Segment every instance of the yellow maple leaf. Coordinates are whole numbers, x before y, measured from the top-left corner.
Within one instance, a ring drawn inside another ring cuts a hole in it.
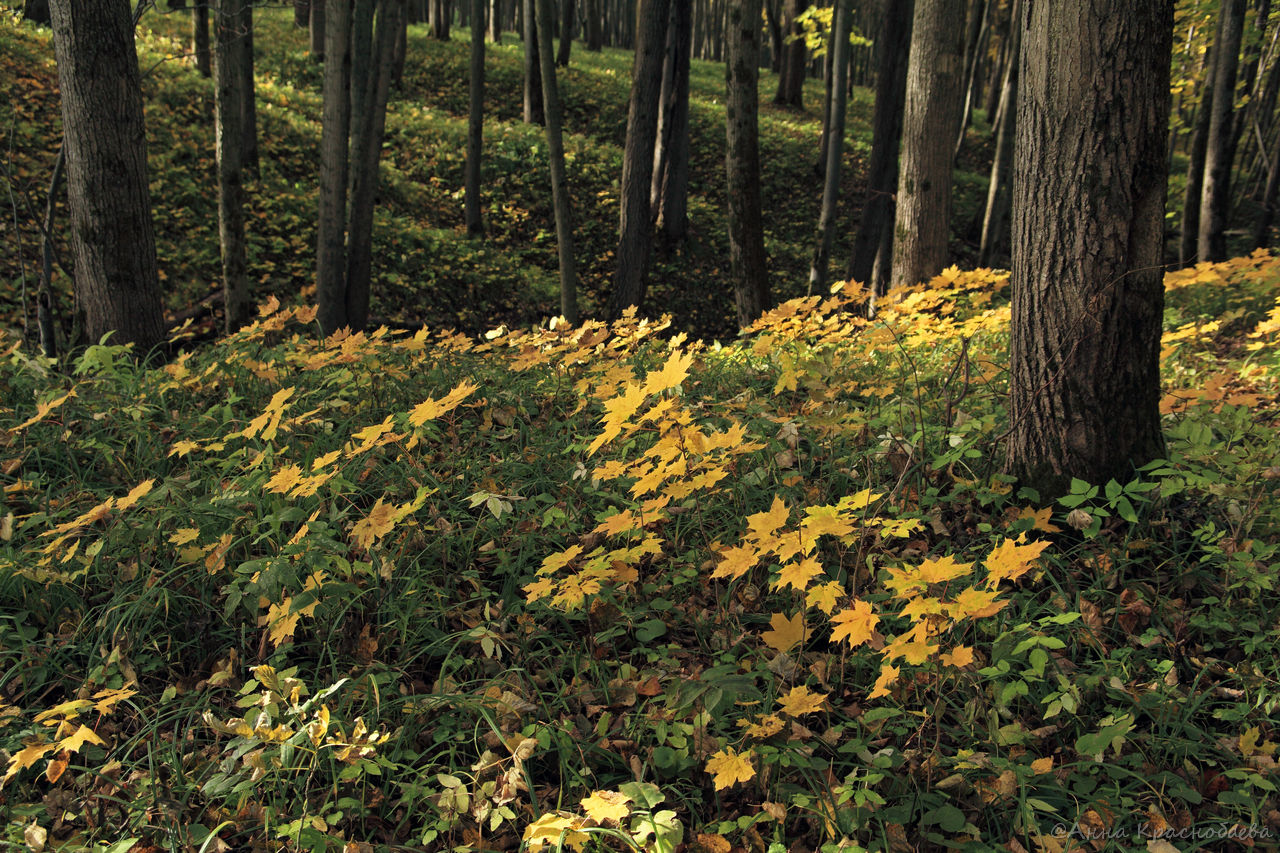
[[[936,583],[944,583],[970,572],[972,568],[973,563],[957,563],[952,555],[947,555],[937,559],[927,559],[922,562],[919,568],[919,577],[925,584]]]
[[[746,729],[745,734],[749,737],[759,739],[766,739],[781,731],[785,725],[782,719],[775,714],[769,714],[754,722],[746,719],[738,721],[738,725]]]
[[[555,554],[550,555],[544,558],[540,567],[537,572],[540,576],[552,574],[569,564],[581,554],[583,550],[581,545],[575,544]]]
[[[854,647],[871,640],[875,628],[880,618],[872,612],[871,606],[868,602],[859,600],[854,602],[853,606],[836,615],[832,621],[835,627],[832,636],[832,642],[844,640]]]
[[[621,433],[623,427],[643,404],[646,398],[641,388],[633,383],[628,383],[622,394],[604,402],[605,414],[602,418],[603,430],[590,444],[588,450],[589,455],[593,455],[596,451],[615,438]]]
[[[0,782],[2,784],[18,774],[20,770],[33,766],[35,762],[49,752],[57,748],[57,743],[47,743],[40,741],[27,744],[22,750],[15,753],[10,757],[9,764],[4,777]]]
[[[739,782],[746,782],[753,778],[756,772],[750,760],[751,752],[738,753],[730,746],[713,754],[706,764],[706,771],[713,776],[713,785],[715,790],[720,790],[728,788]]]
[[[1031,764],[1032,772],[1037,775],[1050,772],[1053,767],[1053,756],[1049,756],[1033,760]]]
[[[312,471],[317,471],[330,465],[342,454],[342,450],[336,450],[316,458],[312,463],[311,468]]]
[[[1003,609],[1009,602],[995,600],[999,593],[994,589],[981,590],[974,588],[967,588],[957,595],[953,601],[949,603],[949,610],[952,618],[958,620],[964,618],[983,618],[993,615]]]
[[[1030,507],[1021,508],[1015,520],[1029,519],[1033,521],[1033,529],[1051,533],[1061,532],[1061,528],[1051,522],[1052,508],[1048,507],[1037,510]]]
[[[836,506],[813,506],[805,508],[805,517],[801,524],[802,531],[805,538],[811,541],[823,535],[844,536],[852,532],[854,528],[852,522],[842,516],[840,509]]]
[[[819,711],[827,698],[827,694],[811,692],[804,684],[792,688],[787,695],[779,698],[779,706],[781,711],[789,716],[796,717]]]
[[[759,542],[773,536],[788,519],[790,510],[776,494],[769,510],[753,514],[747,517],[749,538]]]
[[[73,753],[77,752],[86,742],[101,746],[106,744],[92,729],[82,724],[71,734],[61,739],[58,743],[60,749]]]
[[[913,632],[898,637],[885,646],[882,652],[886,660],[894,660],[902,656],[909,665],[919,665],[924,663],[939,649],[939,645],[918,639],[909,639],[915,634]]]
[[[805,606],[815,608],[829,616],[833,613],[840,597],[844,592],[844,588],[839,582],[829,581],[806,590]]]
[[[752,548],[741,546],[733,546],[721,552],[721,560],[711,575],[713,579],[724,577],[735,579],[745,574],[756,565],[760,555]]]
[[[136,690],[130,687],[103,689],[93,694],[94,703],[93,707],[99,714],[109,714],[113,711],[116,704],[131,696],[136,694]]]
[[[386,504],[380,496],[370,511],[367,517],[356,523],[352,531],[352,536],[356,543],[367,550],[379,539],[389,533],[398,519],[398,507],[393,504]]]
[[[612,791],[595,791],[590,796],[583,798],[580,802],[581,808],[588,818],[598,823],[619,823],[629,815],[631,798],[621,793]]]
[[[564,816],[548,812],[526,827],[522,838],[529,850],[541,850],[544,846],[553,845],[558,848],[563,844],[579,851],[583,850],[589,838],[588,834],[580,831],[584,824],[580,818]]]
[[[789,618],[781,613],[774,613],[770,619],[771,629],[762,633],[762,638],[767,645],[779,652],[786,652],[803,640],[805,633],[805,623],[803,610]]]
[[[886,664],[882,665],[880,674],[867,698],[870,700],[890,695],[888,688],[894,684],[898,680],[900,672],[899,668]]]
[[[781,568],[778,579],[773,583],[773,589],[781,589],[790,586],[801,592],[805,591],[812,580],[823,573],[823,569],[820,563],[813,557],[807,557],[797,563],[788,563]]]
[[[995,587],[1003,580],[1016,580],[1030,570],[1032,562],[1038,558],[1049,545],[1048,541],[1035,541],[1023,544],[1024,536],[1020,536],[1017,542],[1006,538],[984,561],[988,571],[986,583],[989,587]]]
[[[269,492],[285,494],[295,487],[303,475],[300,466],[291,464],[280,469],[265,484],[264,489]]]
[[[469,380],[465,380],[439,400],[429,398],[411,410],[409,417],[410,424],[415,427],[420,426],[430,420],[438,418],[454,409],[468,396],[477,390],[477,386]]]
[[[186,440],[175,441],[168,455],[169,456],[177,455],[182,458],[188,455],[193,451],[200,449],[201,445],[197,442]]]
[[[693,359],[693,354],[689,352],[685,353],[673,352],[661,369],[652,371],[647,374],[642,390],[645,397],[679,386],[686,378]]]
[[[176,546],[180,546],[191,542],[195,540],[199,537],[200,531],[195,528],[181,528],[170,535],[168,541]]]
[[[950,651],[941,655],[939,659],[942,664],[960,668],[970,665],[974,660],[974,653],[972,648],[967,646],[957,646]]]
[[[12,431],[20,430],[32,425],[44,419],[50,412],[66,403],[71,398],[77,396],[73,388],[71,391],[47,402],[37,403],[37,410],[35,415],[11,430]]]

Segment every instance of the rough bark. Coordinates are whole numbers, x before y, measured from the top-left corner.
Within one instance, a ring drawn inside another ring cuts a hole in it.
[[[571,50],[574,28],[575,6],[574,0],[561,0],[561,19],[558,50],[555,60],[555,65],[559,67],[568,67],[570,60]]]
[[[652,239],[650,200],[662,75],[670,0],[642,0],[639,11],[639,23],[628,111],[628,120],[621,181],[619,236],[613,294],[610,307],[610,318],[617,318],[626,307],[642,305]]]
[[[1082,0],[1073,4],[1036,2],[1027,4],[1019,85],[1013,212],[1011,379],[1008,470],[1046,501],[1065,493],[1073,477],[1097,484],[1131,478],[1134,469],[1161,455],[1159,363],[1163,294],[1162,253],[1173,4],[1162,0]]]
[[[959,128],[963,77],[963,5],[953,0],[917,0],[913,20],[894,233],[892,284],[909,285],[931,278],[947,266],[954,143]]]
[[[465,172],[465,220],[468,233],[474,236],[483,233],[480,197],[481,167],[483,128],[483,103],[485,83],[485,29],[482,23],[484,19],[485,0],[472,0],[472,14],[469,95],[469,111],[467,153]]]
[[[379,181],[379,164],[385,128],[386,109],[389,95],[396,39],[405,11],[406,0],[378,0],[377,24],[367,92],[364,99],[364,114],[356,124],[360,129],[359,135],[353,139],[350,153],[353,178],[351,183],[345,299],[346,322],[354,331],[363,330],[368,319],[372,272],[372,230],[375,199]]]
[[[829,110],[830,116],[824,186],[816,246],[809,276],[809,294],[821,293],[825,286],[839,198],[840,176],[840,164],[843,152],[847,88],[846,79],[848,65],[849,37],[851,23],[850,0],[836,0],[833,23],[833,77]]]
[[[147,173],[146,144],[141,86],[128,0],[52,0],[50,7],[61,99],[76,296],[90,344],[113,332],[112,343],[133,343],[140,356],[165,339]]]
[[[350,94],[351,62],[350,50],[351,0],[326,0],[325,23],[325,54],[327,58],[323,82],[323,103],[317,239],[317,284],[318,320],[323,334],[327,336],[348,325],[345,296],[347,263],[345,244],[351,111]]]
[[[873,141],[868,170],[867,194],[853,246],[848,274],[849,279],[870,285],[873,294],[880,297],[887,291],[891,261],[892,239],[901,137],[914,0],[886,0],[878,43],[876,93],[873,120]],[[884,245],[889,247],[880,258]]]
[[[247,49],[240,28],[242,0],[214,0],[215,36],[215,144],[218,181],[218,214],[225,329],[229,334],[239,328],[249,318],[250,308],[245,231],[243,171],[244,159],[244,102],[246,95],[242,53]]]
[[[570,200],[568,190],[561,126],[562,112],[552,52],[554,11],[553,0],[538,0],[538,20],[540,69],[546,119],[545,128],[549,157],[560,276],[561,314],[572,326],[579,322],[576,292],[576,272]]]
[[[1235,152],[1233,128],[1235,89],[1246,7],[1245,0],[1224,0],[1216,43],[1213,99],[1206,150],[1197,242],[1199,259],[1217,262],[1225,260],[1227,253],[1225,233],[1230,207],[1230,174]]]
[[[785,36],[777,90],[774,99],[774,103],[799,108],[803,108],[803,87],[807,64],[807,50],[802,31],[797,19],[809,6],[808,0],[786,0],[783,25]]]
[[[726,68],[726,166],[730,252],[730,273],[735,289],[735,302],[739,324],[747,327],[769,306],[769,286],[763,236],[758,135],[758,68],[760,52],[760,32],[761,0],[729,0],[726,26],[727,57]]]
[[[689,80],[692,31],[691,20],[691,3],[673,1],[668,24],[667,45],[664,67],[651,196],[651,209],[658,232],[667,242],[680,242],[687,234],[688,225],[687,204],[690,159],[689,118]]]
[[[978,261],[980,266],[990,266],[994,254],[1006,238],[1010,196],[1009,180],[1012,165],[1016,123],[1016,106],[1021,35],[1020,19],[1022,0],[1014,0],[1009,37],[1009,59],[1005,72],[999,109],[1002,118],[998,130],[989,183],[987,201],[984,214]]]
[[[524,57],[523,120],[527,123],[542,125],[545,121],[543,99],[541,87],[539,52],[536,25],[536,0],[521,0],[523,13]]]

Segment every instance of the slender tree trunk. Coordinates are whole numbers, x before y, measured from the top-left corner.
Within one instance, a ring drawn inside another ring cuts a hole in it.
[[[76,298],[85,318],[85,330],[92,344],[113,332],[112,344],[134,343],[140,357],[165,339],[147,172],[143,102],[130,8],[128,0],[52,0],[50,7],[61,99]]]
[[[523,12],[524,54],[523,122],[541,125],[545,123],[540,71],[539,51],[536,24],[536,0],[521,0]]]
[[[296,27],[302,28],[309,27],[310,21],[310,12],[311,0],[293,0],[294,18],[294,23]],[[316,0],[316,2],[321,2],[321,0]]]
[[[247,174],[257,176],[259,169],[258,127],[256,105],[256,90],[252,0],[244,0],[237,15],[237,34],[240,40],[240,46],[236,53],[242,80],[240,85],[241,99],[242,166]]]
[[[758,133],[758,70],[760,54],[760,32],[761,0],[730,0],[727,17],[726,112],[726,166],[729,212],[730,272],[735,288],[735,300],[739,326],[748,326],[768,308],[770,299],[766,257],[763,240]]]
[[[197,69],[201,76],[208,78],[212,76],[212,64],[210,48],[209,17],[209,7],[208,0],[194,0],[192,8],[193,40],[193,48]]]
[[[1022,0],[1013,0],[1009,38],[1009,59],[1003,84],[999,111],[1002,117],[997,133],[996,147],[991,171],[978,260],[980,266],[988,266],[1000,243],[1005,239],[1010,199],[1009,180],[1014,152],[1016,107],[1021,34],[1020,20]]]
[[[803,108],[803,87],[807,63],[807,50],[801,27],[797,19],[809,7],[809,0],[786,0],[784,27],[790,40],[784,44],[782,64],[779,75],[778,87],[774,99],[774,103],[799,108]]]
[[[391,74],[391,87],[397,90],[401,87],[407,54],[408,11],[409,7],[406,3],[405,13],[402,17],[401,23],[396,34]],[[483,36],[484,29],[482,25],[480,29]],[[479,19],[483,22],[483,16]]]
[[[992,8],[994,4],[993,0],[978,0],[973,11],[973,18],[970,22],[970,37],[966,44],[966,60],[964,81],[964,98],[961,113],[961,123],[955,146],[954,157],[958,157],[963,145],[978,84],[978,70],[981,65],[981,54],[985,48]]]
[[[1214,79],[1216,64],[1214,57],[1216,45],[1211,45],[1206,59],[1205,78],[1201,86],[1201,99],[1196,114],[1191,138],[1182,217],[1178,259],[1181,266],[1190,266],[1196,262],[1198,253],[1197,247],[1206,156],[1210,122],[1213,111]]]
[[[898,161],[901,138],[914,0],[886,0],[879,39],[876,81],[876,94],[873,118],[873,141],[868,172],[867,196],[853,246],[848,274],[849,279],[869,284],[875,297],[883,296],[888,287],[895,208],[894,196],[898,181]],[[876,260],[885,245],[889,247],[877,266]]]
[[[310,10],[309,32],[310,42],[309,52],[313,61],[323,62],[326,40],[326,24],[327,0],[312,0]]]
[[[821,293],[825,287],[839,199],[840,177],[840,164],[843,152],[847,88],[846,83],[851,21],[850,0],[836,0],[833,24],[833,77],[830,110],[830,129],[828,137],[824,187],[816,247],[809,276],[809,294]]]
[[[1280,134],[1276,134],[1273,144],[1273,149],[1270,160],[1268,177],[1260,211],[1253,235],[1254,248],[1264,248],[1270,245],[1270,231],[1275,218],[1277,199],[1280,194]]]
[[[1206,153],[1197,244],[1200,259],[1217,262],[1225,260],[1227,253],[1225,234],[1230,205],[1230,173],[1234,157],[1232,127],[1235,87],[1246,7],[1245,0],[1223,0],[1215,54],[1214,93]]]
[[[667,53],[664,62],[662,91],[651,199],[657,230],[669,244],[684,240],[688,229],[687,203],[690,161],[689,116],[689,81],[692,31],[691,3],[678,1],[671,4],[671,15],[668,26]]]
[[[783,58],[785,50],[785,40],[781,21],[779,19],[782,11],[779,0],[764,0],[763,7],[767,27],[770,37],[770,68],[773,73],[781,75],[783,67]]]
[[[317,282],[318,320],[325,336],[349,325],[345,300],[347,264],[345,245],[351,111],[351,58],[350,54],[351,0],[326,0],[325,25],[326,37],[324,50],[327,57],[323,85],[323,105],[317,240]]]
[[[629,306],[642,306],[646,275],[652,240],[652,221],[650,215],[650,202],[655,146],[670,0],[642,0],[630,95],[621,187],[619,236],[613,297],[610,308],[610,319],[615,319]]]
[[[30,20],[34,23],[42,25],[50,25],[51,21],[49,6],[49,0],[24,0],[22,17],[26,20]]]
[[[480,193],[483,122],[483,111],[485,60],[484,31],[483,27],[485,0],[472,0],[471,52],[470,65],[468,138],[465,177],[465,219],[468,233],[476,237],[483,232]]]
[[[556,54],[555,65],[559,67],[568,67],[569,63],[574,29],[575,4],[573,0],[561,0],[561,16],[560,36],[558,53]]]
[[[893,285],[910,285],[931,278],[947,265],[949,244],[953,153],[961,109],[963,7],[953,0],[917,0],[914,12],[904,123],[904,139],[897,195],[892,280]]]
[[[573,326],[579,322],[576,292],[576,272],[570,198],[568,191],[561,127],[562,114],[552,50],[555,8],[552,0],[538,0],[539,61],[546,118],[545,127],[549,155],[554,213],[556,226],[560,275],[561,315]]]
[[[246,97],[243,53],[247,48],[240,25],[244,0],[215,0],[214,11],[215,25],[215,142],[218,177],[218,212],[226,333],[232,333],[249,319],[250,305],[246,255],[243,177],[242,173],[245,135],[242,123],[245,114],[244,101]]]
[[[490,4],[489,13],[489,36],[491,41],[496,44],[502,44],[502,0],[489,0]]]
[[[586,49],[590,52],[601,52],[603,43],[603,34],[601,0],[585,0],[585,7],[584,12],[586,35]]]
[[[1023,35],[1014,183],[1009,471],[1047,502],[1068,491],[1073,476],[1094,484],[1130,480],[1134,469],[1161,455],[1159,358],[1163,300],[1162,253],[1173,4],[1160,0],[1081,0],[1077,3],[1029,3]]]

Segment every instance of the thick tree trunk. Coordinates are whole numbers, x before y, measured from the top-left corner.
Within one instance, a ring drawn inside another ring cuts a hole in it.
[[[212,76],[212,64],[210,48],[209,17],[209,5],[208,0],[194,0],[192,7],[193,49],[197,69],[201,76],[208,78]]]
[[[962,90],[963,6],[954,0],[917,0],[913,20],[895,225],[892,284],[911,285],[933,277],[946,266],[948,258],[954,142],[959,128]]]
[[[218,177],[218,215],[226,333],[232,333],[248,320],[250,312],[245,236],[244,193],[242,169],[244,158],[244,101],[246,97],[243,52],[248,48],[239,27],[245,0],[214,0],[215,32],[215,142]]]
[[[616,319],[628,306],[642,306],[652,238],[652,221],[650,215],[650,198],[658,117],[670,0],[642,0],[639,12],[640,29],[637,36],[621,184],[619,235],[613,296],[610,307],[610,317]]]
[[[1230,207],[1230,173],[1235,154],[1232,129],[1235,87],[1246,7],[1245,0],[1224,0],[1215,47],[1214,91],[1206,151],[1197,243],[1198,256],[1202,260],[1218,262],[1226,259],[1227,251],[1225,233]]]
[[[379,181],[379,167],[397,34],[402,24],[406,0],[378,0],[377,23],[367,92],[364,98],[364,115],[354,123],[361,131],[352,141],[351,158],[352,179],[348,233],[348,258],[345,299],[347,324],[355,331],[363,330],[367,323],[372,280],[372,232],[374,208]]]
[[[555,65],[559,67],[568,67],[570,60],[571,49],[574,29],[575,5],[574,0],[561,0],[561,18],[558,53],[556,54]]]
[[[689,83],[692,30],[691,21],[691,3],[673,1],[668,26],[666,55],[664,61],[662,91],[654,163],[654,172],[650,200],[657,230],[669,244],[685,239],[688,228],[687,203],[690,161],[689,116]]]
[[[836,0],[833,23],[833,78],[831,92],[830,117],[824,187],[816,245],[809,278],[809,294],[821,293],[825,287],[839,198],[840,178],[840,164],[843,152],[847,88],[846,84],[851,20],[850,0]]]
[[[579,322],[576,292],[576,271],[570,200],[568,190],[561,127],[562,112],[552,53],[553,45],[554,11],[553,0],[538,0],[539,61],[546,119],[545,126],[548,147],[560,275],[561,315],[573,326]]]
[[[313,61],[323,62],[326,40],[326,24],[327,0],[312,0],[310,9],[309,32],[309,52]]]
[[[1163,0],[1081,0],[1077,4],[1033,2],[1026,8],[1019,87],[1014,185],[1009,471],[1047,502],[1066,492],[1073,477],[1097,484],[1131,478],[1134,469],[1161,455],[1159,363],[1163,294],[1162,251],[1173,5]]]
[[[1002,118],[998,130],[984,216],[978,261],[980,266],[989,266],[996,251],[1006,239],[1010,198],[1009,180],[1014,152],[1016,120],[1016,106],[1021,34],[1020,20],[1022,0],[1013,0],[1009,40],[1009,59],[1003,84],[999,112]]]
[[[883,296],[887,290],[891,265],[892,236],[895,211],[894,197],[898,181],[900,143],[901,139],[914,0],[887,0],[879,38],[876,81],[876,94],[873,118],[873,141],[868,170],[867,195],[852,250],[848,275],[850,279],[868,284],[875,296]],[[876,264],[885,244],[889,247]]]
[[[325,70],[323,84],[323,104],[317,239],[317,283],[318,321],[325,336],[349,325],[345,301],[347,262],[345,245],[351,111],[351,58],[350,54],[351,0],[326,0],[325,21]]]
[[[758,133],[758,70],[760,54],[760,32],[761,0],[730,0],[727,17],[726,110],[726,165],[730,251],[730,272],[734,285],[738,323],[742,326],[748,326],[768,308],[770,299],[766,257],[763,240]]]
[[[85,318],[85,330],[91,344],[113,332],[112,344],[134,343],[140,357],[165,339],[146,163],[146,140],[141,89],[130,9],[128,0],[53,0],[50,7],[61,99],[76,297]]]
[[[484,29],[481,23],[484,19],[485,0],[472,0],[472,14],[469,95],[469,110],[467,156],[465,171],[465,218],[467,230],[470,235],[477,236],[483,233],[480,193],[483,126],[483,110],[485,62]]]
[[[545,122],[540,70],[539,52],[536,25],[536,0],[521,0],[523,12],[524,57],[523,122],[541,125]]]
[[[803,87],[807,65],[807,49],[798,18],[809,7],[809,0],[786,0],[783,26],[789,40],[784,43],[782,60],[774,103],[799,108],[803,108]]]

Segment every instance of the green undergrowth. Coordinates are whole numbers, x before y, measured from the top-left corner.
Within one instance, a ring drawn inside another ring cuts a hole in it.
[[[755,850],[1147,850],[1149,841],[1229,850],[1230,837],[1274,844],[1279,630],[1276,620],[1280,262],[1264,254],[1170,276],[1164,359],[1167,456],[1122,483],[1076,483],[1069,496],[1045,508],[999,473],[1006,416],[1007,275],[954,270],[893,297],[873,322],[850,310],[862,297],[846,290],[782,304],[728,346],[693,342],[661,321],[499,328],[486,335],[375,332],[316,340],[313,311],[265,303],[254,326],[147,370],[117,346],[91,346],[64,373],[7,338],[0,342],[0,796],[4,841],[58,850]]]

